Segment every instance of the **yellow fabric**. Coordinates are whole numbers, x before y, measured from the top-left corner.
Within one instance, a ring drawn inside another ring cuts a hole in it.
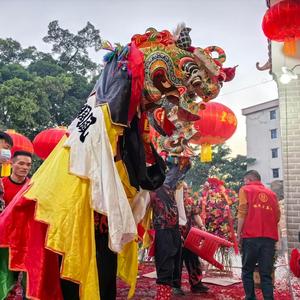
[[[29,199],[36,200],[37,204],[36,215],[36,219],[50,224],[46,242],[46,247],[56,252],[65,254],[61,273],[61,277],[80,283],[80,300],[100,299],[95,248],[93,211],[90,207],[90,184],[88,180],[77,177],[68,173],[69,153],[70,149],[62,147],[66,139],[64,137],[59,144],[35,174],[31,180],[32,186],[25,195]]]
[[[146,249],[150,247],[152,243],[152,237],[149,235],[148,230],[149,230],[151,226],[153,210],[152,209],[150,205],[147,209],[146,213],[142,222],[142,225],[145,231],[143,238],[143,241],[142,248]]]
[[[127,244],[126,244],[122,251],[118,255],[118,266],[117,275],[125,282],[130,286],[130,289],[128,295],[128,299],[132,298],[134,296],[137,278],[138,268],[138,245],[136,241],[133,241]]]
[[[137,278],[138,270],[138,245],[136,241],[133,241],[127,244],[126,244],[122,251],[118,255],[118,263],[117,276],[130,286],[130,289],[128,295],[128,300],[134,296]],[[130,184],[127,171],[122,161],[117,161],[116,166],[122,182],[124,188],[129,201],[131,203],[134,197],[137,193],[137,190],[133,187]]]
[[[131,287],[128,294],[128,300],[134,296],[135,290],[138,271],[138,247],[137,242],[133,241],[127,244],[126,244],[122,251],[118,255],[118,264],[117,275],[126,283]],[[116,156],[117,150],[117,145],[118,137],[123,134],[123,127],[116,125],[112,123],[110,118],[109,109],[107,105],[103,105],[101,108],[104,116],[105,124],[107,132],[113,152],[114,156]],[[130,204],[137,193],[137,191],[130,183],[127,171],[123,161],[120,160],[115,163],[116,166],[129,202]]]
[[[120,160],[115,163],[118,173],[120,177],[125,191],[130,204],[137,193],[137,191],[135,187],[131,186],[126,168],[123,162],[123,161]]]
[[[90,182],[86,179],[80,178],[69,173],[69,155],[70,149],[62,147],[67,138],[63,138],[55,149],[48,158],[38,170],[32,178],[32,185],[25,196],[30,199],[37,201],[36,218],[38,220],[50,224],[46,242],[46,247],[56,252],[65,254],[61,276],[75,282],[80,283],[80,300],[100,299],[95,248],[93,211],[90,207]],[[128,296],[129,299],[134,295],[138,268],[138,247],[136,242],[132,241],[126,245],[118,257],[118,276],[131,286]],[[111,124],[108,106],[104,104],[101,108],[104,114],[106,127],[108,135],[114,155],[117,153],[117,141],[119,136],[123,134],[123,127]],[[117,161],[116,165],[129,201],[133,199],[137,192],[135,188],[131,186],[126,169],[122,161]]]
[[[9,163],[3,163],[1,167],[1,174],[0,176],[2,177],[6,177],[10,176],[11,172],[11,164]]]

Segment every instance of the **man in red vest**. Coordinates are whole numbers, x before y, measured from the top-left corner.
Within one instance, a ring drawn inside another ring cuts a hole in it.
[[[273,286],[271,274],[273,268],[275,249],[275,244],[278,239],[278,223],[280,219],[280,211],[277,197],[275,193],[262,184],[260,174],[254,170],[249,170],[244,176],[244,181],[245,185],[240,189],[239,196],[238,223],[237,239],[241,242],[242,250],[242,280],[246,296],[245,300],[252,300],[256,299],[254,287],[253,273],[256,264],[258,263],[259,271],[261,279],[261,285],[264,299],[274,299],[273,292]]]

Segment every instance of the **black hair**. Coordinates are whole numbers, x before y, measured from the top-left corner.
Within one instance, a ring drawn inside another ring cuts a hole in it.
[[[14,158],[18,156],[27,156],[31,158],[32,158],[32,154],[31,153],[26,151],[21,151],[21,150],[19,151],[15,151],[12,158]]]
[[[261,177],[259,173],[255,170],[251,170],[247,171],[244,175],[244,177],[246,177],[250,179],[252,181],[261,181]]]
[[[0,131],[0,140],[3,140],[7,143],[12,147],[13,145],[13,140],[10,135],[2,131]]]

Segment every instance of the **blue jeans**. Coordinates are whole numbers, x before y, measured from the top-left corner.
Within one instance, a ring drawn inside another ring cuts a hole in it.
[[[256,264],[258,263],[259,272],[261,280],[261,285],[263,296],[265,300],[274,300],[273,291],[273,286],[271,274],[272,274],[274,260],[275,248],[275,240],[268,238],[246,238],[242,240],[242,279],[246,297],[246,300],[256,300],[254,285],[253,274]]]

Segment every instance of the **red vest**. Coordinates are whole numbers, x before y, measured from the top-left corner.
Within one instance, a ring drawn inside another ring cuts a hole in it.
[[[279,207],[277,198],[275,193],[269,189],[264,186],[261,182],[257,181],[255,182],[251,182],[241,188],[245,191],[248,204],[248,212],[245,218],[241,237],[246,238],[265,237],[273,239],[277,241],[278,239],[278,229]]]
[[[2,180],[4,189],[4,193],[3,198],[5,202],[6,207],[7,206],[18,192],[19,192],[29,179],[30,178],[26,178],[23,183],[16,183],[9,178],[11,177],[3,177]]]

